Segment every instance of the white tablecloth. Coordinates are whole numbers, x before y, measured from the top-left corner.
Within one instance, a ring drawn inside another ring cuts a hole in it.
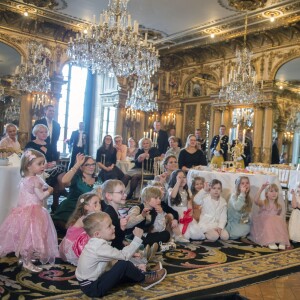
[[[20,173],[20,167],[4,166],[0,166],[0,192],[1,190],[0,199],[0,225],[2,223],[9,212],[11,208],[16,206],[18,201],[19,183],[21,178]]]
[[[116,166],[120,168],[123,172],[124,173],[126,174],[128,171],[129,170],[134,167],[135,164],[133,162],[125,160],[126,161],[117,161]]]
[[[193,178],[197,176],[205,177],[205,181],[209,182],[214,179],[219,179],[222,183],[222,196],[228,201],[231,194],[235,192],[235,180],[240,176],[247,176],[250,181],[250,195],[253,200],[255,196],[262,184],[268,181],[270,183],[275,183],[279,188],[279,196],[281,201],[283,201],[283,195],[278,176],[276,175],[272,175],[237,173],[221,172],[211,171],[189,170],[187,177],[187,181],[189,188]],[[265,196],[264,193],[261,193],[261,197],[263,200]]]

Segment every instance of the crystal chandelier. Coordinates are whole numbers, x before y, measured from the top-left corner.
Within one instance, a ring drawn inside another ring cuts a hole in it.
[[[254,115],[254,109],[252,108],[235,108],[232,113],[232,124],[235,126],[239,124],[243,125],[241,126],[244,127],[252,127],[253,123]]]
[[[221,100],[228,101],[232,104],[245,104],[254,103],[258,101],[262,100],[263,97],[257,83],[257,78],[255,70],[252,68],[251,64],[252,52],[247,49],[246,45],[247,23],[247,14],[246,16],[245,25],[244,46],[242,51],[238,50],[236,52],[236,64],[231,70],[227,81],[228,85],[224,85],[224,77],[222,80],[222,87],[219,93],[219,99]]]
[[[19,99],[15,99],[11,97],[9,97],[8,102],[10,102],[9,106],[5,109],[4,115],[4,119],[6,123],[10,123],[16,120],[19,120],[20,116],[20,105],[21,107],[20,101]]]
[[[93,23],[88,29],[81,33],[81,35],[77,34],[74,41],[70,38],[67,52],[73,63],[80,66],[90,68],[93,73],[113,73],[117,76],[123,77],[127,77],[134,74],[138,76],[149,75],[153,74],[160,67],[160,62],[158,58],[158,51],[156,51],[152,44],[148,42],[146,32],[144,40],[140,39],[138,28],[138,24],[135,20],[132,27],[131,15],[127,13],[127,4],[129,0],[109,0],[108,9],[101,14],[99,24],[96,24],[95,15]]]
[[[50,51],[41,44],[34,41],[30,41],[27,46],[28,54],[28,62],[24,64],[22,60],[20,65],[16,67],[15,76],[12,85],[17,89],[23,91],[30,92],[48,92],[50,89],[50,85],[49,70],[46,61],[50,59]]]
[[[157,101],[157,96],[154,91],[153,86],[153,84],[151,83],[150,76],[140,76],[136,78],[138,79],[134,82],[134,86],[130,96],[130,92],[128,92],[128,98],[126,102],[126,107],[130,107],[131,109],[145,111],[145,112],[156,111],[158,110]]]

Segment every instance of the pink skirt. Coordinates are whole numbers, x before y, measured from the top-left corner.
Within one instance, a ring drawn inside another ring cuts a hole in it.
[[[55,263],[55,257],[59,257],[58,248],[57,234],[51,218],[47,210],[40,205],[31,205],[29,206],[25,206],[14,208],[4,221],[0,228],[0,257],[6,256],[9,253],[14,252],[17,257],[21,256],[24,261],[28,261],[32,259],[39,259],[42,264],[51,263]]]

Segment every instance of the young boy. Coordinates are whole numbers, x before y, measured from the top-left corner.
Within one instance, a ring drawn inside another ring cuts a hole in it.
[[[141,199],[143,203],[137,206],[131,208],[128,213],[129,218],[126,227],[127,229],[131,229],[136,226],[144,230],[144,234],[142,238],[144,245],[152,245],[160,242],[165,243],[170,240],[170,233],[166,229],[165,213],[164,212],[161,205],[161,198],[162,194],[160,188],[150,186],[143,189],[141,195]]]
[[[112,246],[120,250],[124,248],[125,231],[128,217],[121,217],[119,213],[119,209],[125,205],[126,201],[125,187],[122,181],[118,180],[111,180],[113,179],[105,181],[102,185],[102,195],[105,201],[108,205],[104,211],[110,216],[112,220],[112,224],[114,225],[115,229],[115,237],[112,241]]]
[[[139,282],[144,290],[146,290],[162,281],[165,277],[167,273],[166,269],[144,273],[132,264],[129,260],[139,247],[142,242],[141,238],[143,234],[142,230],[138,228],[133,229],[134,238],[132,242],[121,250],[121,251],[111,246],[109,242],[115,238],[115,229],[108,214],[101,212],[89,214],[83,221],[84,229],[90,237],[89,241],[85,246],[79,258],[75,274],[81,289],[88,297],[102,297],[111,289],[119,283],[124,282]]]

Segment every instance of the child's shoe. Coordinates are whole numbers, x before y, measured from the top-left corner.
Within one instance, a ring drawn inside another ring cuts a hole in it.
[[[281,250],[285,250],[286,248],[287,247],[283,244],[279,244],[278,249]]]
[[[151,246],[150,250],[150,254],[148,258],[148,261],[151,261],[155,256],[156,252],[157,252],[159,247],[157,243],[155,243]]]
[[[178,235],[180,236],[175,236],[175,242],[182,243],[189,243],[191,242],[187,239],[182,236],[184,235]]]
[[[278,246],[274,243],[275,244],[269,244],[268,247],[272,250],[278,250]]]
[[[159,283],[166,277],[167,273],[166,269],[162,268],[164,269],[158,270],[160,271],[156,271],[150,272],[145,274],[145,279],[141,284],[142,288],[145,290],[147,290],[155,285]]]
[[[147,244],[144,249],[143,256],[146,260],[148,260],[150,256],[151,253],[150,250],[151,252],[150,245]]]
[[[34,273],[40,273],[43,269],[32,264],[31,262],[26,264],[27,263],[23,262],[23,269],[25,269],[27,271]]]
[[[162,269],[162,264],[163,263],[160,262],[156,263],[157,264],[150,266],[152,265],[147,264],[146,269],[147,272],[154,271],[158,271]]]

